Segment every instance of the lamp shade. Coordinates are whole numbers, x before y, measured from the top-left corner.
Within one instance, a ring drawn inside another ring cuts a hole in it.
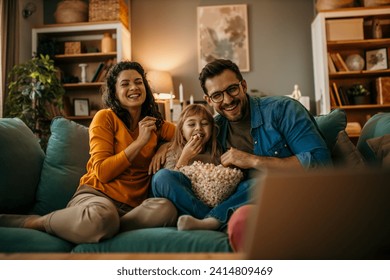
[[[147,74],[147,78],[149,82],[151,89],[153,93],[161,94],[162,93],[169,94],[173,92],[173,84],[172,77],[170,73],[166,71],[160,71],[152,70],[154,71],[149,71]]]

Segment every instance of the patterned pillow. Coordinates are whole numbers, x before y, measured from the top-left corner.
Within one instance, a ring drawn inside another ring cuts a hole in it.
[[[336,143],[333,150],[331,154],[332,156],[333,164],[336,166],[347,166],[352,168],[363,167],[365,166],[365,162],[363,157],[361,153],[351,141],[345,130],[339,132]]]
[[[361,134],[358,141],[356,146],[363,156],[369,165],[378,166],[382,164],[381,159],[379,159],[372,149],[369,147],[368,140],[374,138],[381,137],[387,134],[390,134],[390,113],[388,112],[386,113],[378,113],[371,117],[362,128]]]
[[[386,134],[386,135],[379,137],[368,139],[367,142],[368,145],[374,153],[377,159],[381,164],[384,167],[390,167],[390,134]]]

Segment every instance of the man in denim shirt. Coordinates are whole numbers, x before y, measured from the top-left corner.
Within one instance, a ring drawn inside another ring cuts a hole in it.
[[[266,169],[295,168],[310,168],[326,166],[331,163],[330,153],[313,117],[299,102],[294,99],[283,96],[263,97],[252,97],[247,94],[247,84],[237,66],[229,60],[220,59],[207,64],[203,69],[199,77],[202,88],[205,94],[205,100],[220,114],[216,116],[216,121],[220,129],[218,139],[226,152],[221,156],[221,161],[224,166],[235,166],[242,169],[260,171]],[[249,192],[254,183],[256,176],[250,173],[248,178],[239,184],[236,191],[226,202],[233,201],[237,204],[232,203],[227,216],[240,207],[250,202]],[[241,211],[243,215],[239,218],[241,222],[246,220],[247,211]],[[229,237],[232,242],[232,236]]]
[[[315,120],[307,110],[297,101],[289,97],[277,96],[261,98],[249,96],[246,92],[247,85],[236,64],[228,60],[220,59],[210,63],[204,67],[199,77],[205,96],[205,100],[220,114],[215,117],[220,130],[218,139],[226,152],[222,157],[222,163],[226,166],[233,165],[243,169],[252,169],[294,167],[302,167],[306,168],[323,166],[330,163],[330,155],[325,142],[318,129]]]
[[[236,191],[229,197],[210,211],[197,201],[191,190],[191,182],[178,172],[159,172],[152,178],[152,188],[155,196],[168,198],[177,206],[180,215],[187,214],[183,209],[190,207],[192,213],[198,213],[198,217],[189,217],[187,229],[223,229],[226,225],[231,214],[240,207],[250,203],[249,191],[255,183],[257,171],[265,169],[286,168],[308,168],[326,166],[331,160],[327,146],[317,127],[314,119],[306,109],[297,101],[288,97],[252,97],[247,94],[247,85],[236,64],[228,60],[219,59],[207,64],[203,69],[199,77],[205,100],[220,114],[215,117],[219,130],[218,139],[225,152],[221,157],[221,163],[225,166],[235,166],[246,172],[247,176],[237,187]],[[209,213],[204,218],[202,212]]]

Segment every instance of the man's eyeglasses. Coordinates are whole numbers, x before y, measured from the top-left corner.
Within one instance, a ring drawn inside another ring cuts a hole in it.
[[[225,90],[214,92],[213,94],[209,95],[209,98],[215,103],[219,103],[223,101],[224,97],[224,93],[226,92],[229,96],[233,97],[238,95],[240,91],[240,86],[242,81],[238,82],[240,83],[229,85]]]

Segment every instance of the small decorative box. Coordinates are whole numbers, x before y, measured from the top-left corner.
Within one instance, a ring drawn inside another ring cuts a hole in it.
[[[67,54],[77,54],[81,53],[81,42],[77,41],[79,42],[65,42],[65,49],[64,53]]]

